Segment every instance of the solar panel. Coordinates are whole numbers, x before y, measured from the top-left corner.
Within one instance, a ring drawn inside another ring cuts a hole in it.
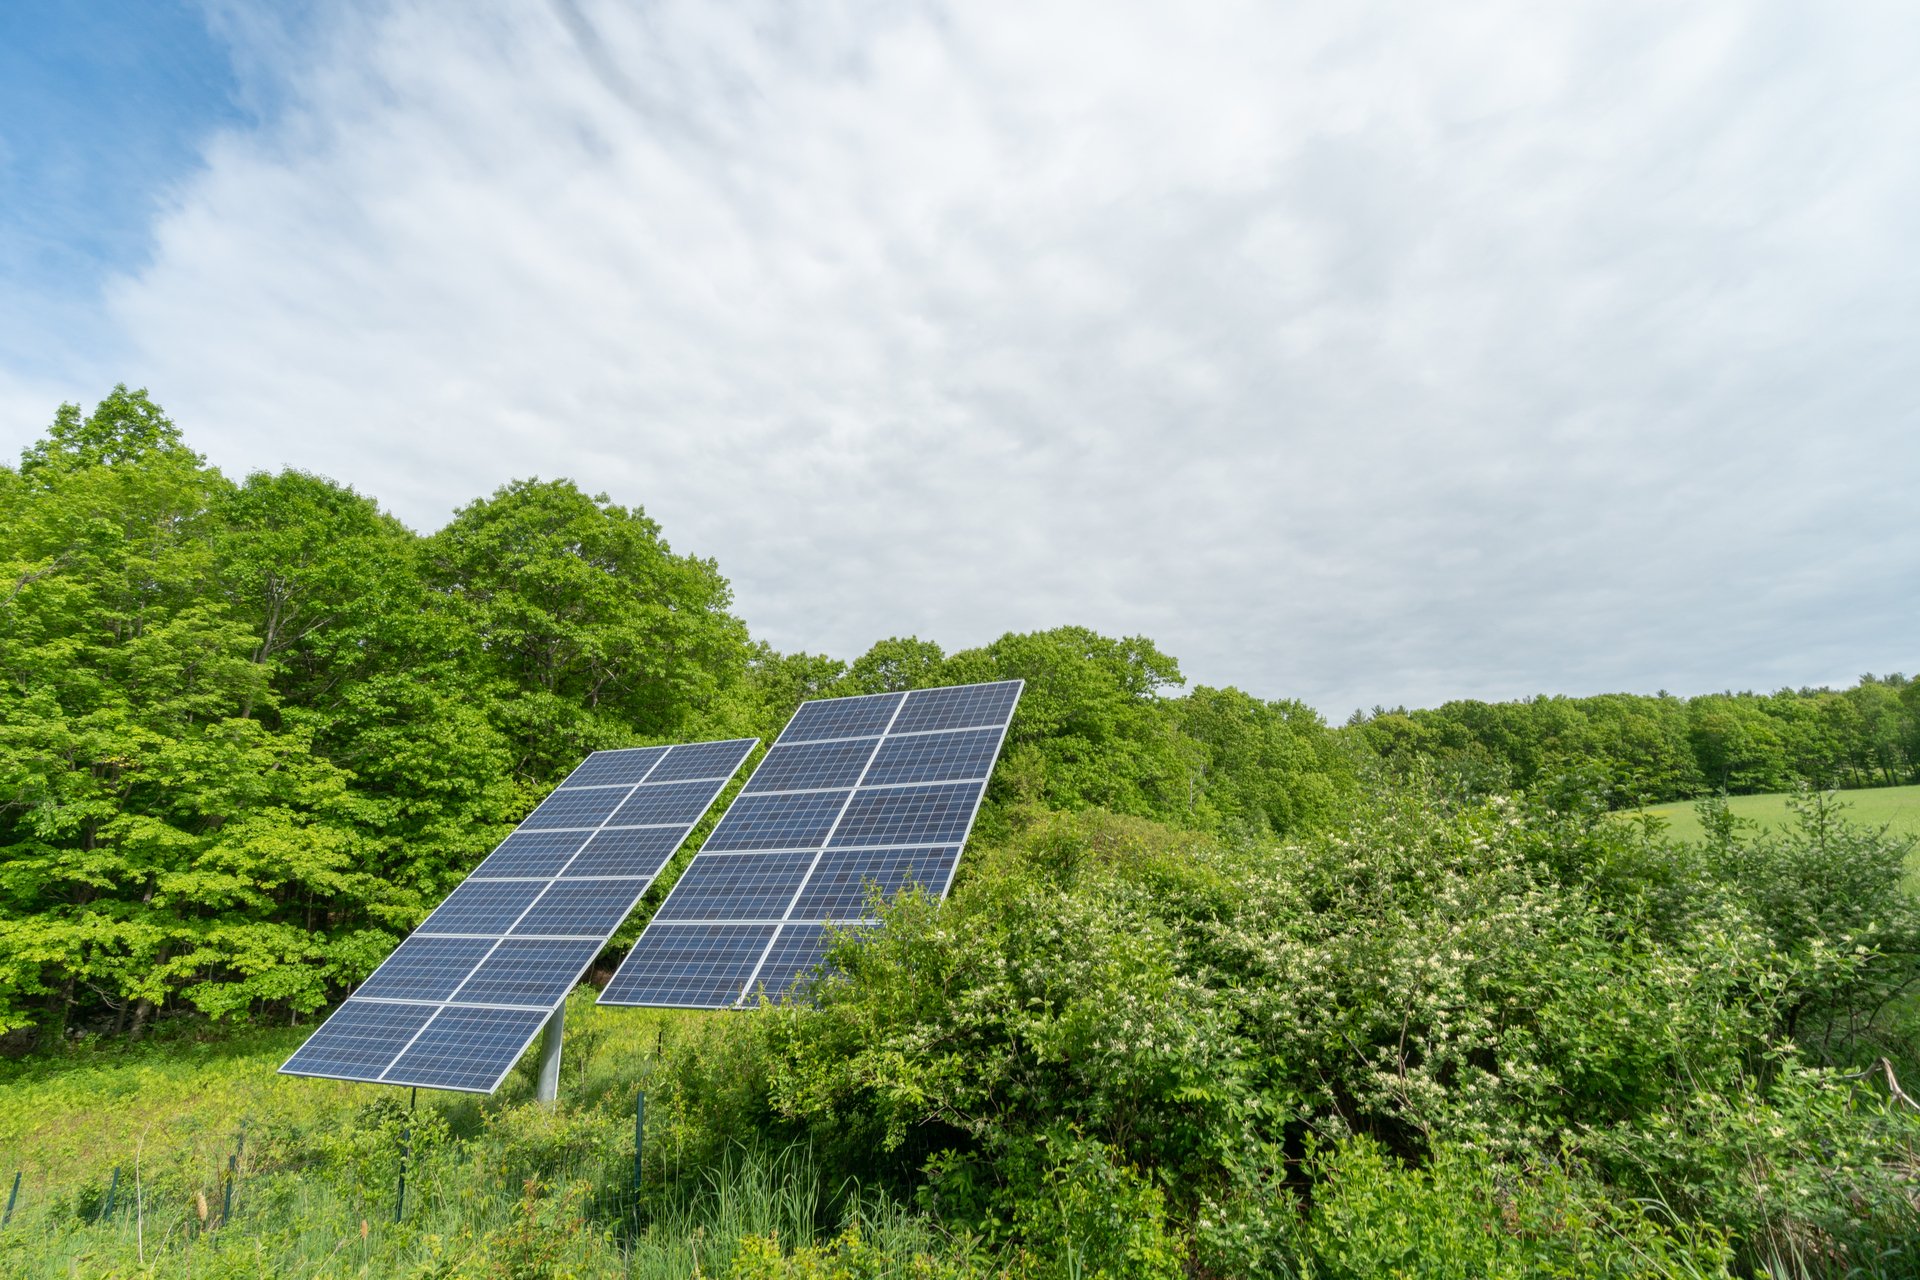
[[[757,743],[753,738],[712,742],[597,752],[589,757],[458,886],[281,1068],[281,1073],[492,1093]],[[748,963],[757,963],[768,939],[762,936]]]
[[[1012,681],[811,701],[800,706],[599,998],[601,1004],[717,1008],[750,1003],[761,989],[777,1000],[797,993],[820,960],[834,928],[873,923],[869,904],[915,886],[945,896],[1024,684]]]

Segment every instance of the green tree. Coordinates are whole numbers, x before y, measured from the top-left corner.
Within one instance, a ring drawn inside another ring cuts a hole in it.
[[[1338,796],[1352,785],[1351,769],[1316,712],[1298,701],[1264,702],[1237,689],[1200,686],[1172,705],[1178,727],[1193,749],[1188,752],[1188,809],[1197,817],[1213,816],[1206,826],[1227,825],[1259,835],[1280,834],[1306,829],[1330,816]]]
[[[1084,628],[1068,626],[1042,632],[1006,635],[983,648],[955,653],[946,666],[946,680],[956,683],[1020,678],[1026,682],[991,793],[998,800],[1022,799],[1068,810],[1096,806],[1123,813],[1176,815],[1185,811],[1187,767],[1170,709],[1160,694],[1184,682],[1176,662],[1144,637],[1113,639]]]
[[[267,668],[278,699],[268,714],[275,724],[297,725],[310,735],[315,750],[354,777],[355,817],[369,868],[407,893],[405,908],[382,912],[384,922],[403,927],[477,860],[530,802],[539,780],[514,774],[514,754],[487,716],[486,687],[470,669],[476,641],[425,578],[420,540],[366,498],[321,477],[288,471],[279,475],[255,474],[220,500],[214,546],[218,577],[232,609],[260,639],[252,658]],[[312,919],[334,928],[344,922],[339,912],[321,909]]]
[[[568,481],[525,480],[461,509],[447,527],[428,540],[429,581],[450,600],[455,616],[474,638],[470,663],[488,676],[490,719],[513,745],[518,771],[537,778],[555,778],[591,749],[684,734],[718,711],[746,666],[746,630],[730,611],[730,588],[712,561],[672,554],[655,521],[599,496],[589,497]]]
[[[1855,766],[1877,784],[1892,785],[1912,776],[1912,762],[1907,753],[1905,714],[1900,695],[1901,678],[1897,675],[1882,681],[1869,674],[1844,695],[1853,707],[1856,730],[1849,750]]]
[[[0,679],[7,711],[0,723],[0,971],[14,978],[0,993],[0,1023],[14,1027],[33,1019],[57,1037],[76,1004],[95,997],[136,1029],[171,994],[219,1014],[265,999],[312,1007],[324,999],[328,979],[367,963],[362,940],[317,938],[287,922],[283,908],[299,900],[365,897],[380,888],[355,872],[353,837],[337,823],[349,806],[344,774],[313,754],[304,729],[268,724],[276,702],[254,633],[229,608],[214,579],[213,513],[231,486],[187,449],[156,406],[120,389],[85,421],[66,405],[47,439],[26,451],[23,486],[12,488],[0,572],[13,585],[0,612]]]
[[[878,642],[851,665],[848,673],[853,692],[874,693],[934,686],[945,682],[946,661],[942,648],[934,642],[909,637],[888,639]]]
[[[1715,694],[1693,699],[1689,707],[1689,735],[1701,773],[1709,785],[1733,794],[1780,790],[1790,781],[1782,742],[1773,722],[1749,695]]]
[[[129,392],[124,383],[116,386],[91,414],[82,419],[79,405],[62,403],[45,437],[23,450],[20,474],[45,483],[58,474],[99,466],[125,463],[146,464],[164,458],[197,466],[202,460],[186,448],[180,431],[143,389]]]

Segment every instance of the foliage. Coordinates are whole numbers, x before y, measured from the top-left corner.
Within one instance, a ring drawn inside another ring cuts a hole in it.
[[[1311,1216],[1301,1231],[1300,1250],[1311,1261],[1302,1271],[1325,1280],[1365,1280],[1379,1276],[1453,1278],[1726,1276],[1733,1254],[1721,1232],[1708,1225],[1672,1231],[1642,1212],[1607,1200],[1559,1165],[1501,1166],[1470,1150],[1443,1146],[1423,1168],[1406,1168],[1385,1155],[1377,1145],[1361,1139],[1344,1143],[1314,1161],[1317,1193]]]
[[[1439,761],[1481,794],[1542,785],[1569,771],[1588,770],[1614,807],[1633,807],[1718,792],[1737,795],[1784,790],[1797,784],[1818,788],[1889,786],[1920,781],[1920,683],[1896,672],[1885,676],[1864,675],[1852,689],[1783,689],[1771,694],[1719,693],[1690,698],[1612,694],[1586,698],[1540,697],[1505,703],[1458,700],[1430,710],[1376,709],[1354,715],[1349,727],[1381,758],[1403,769],[1416,760]]]
[[[1684,1172],[1737,1199],[1748,1171],[1728,1159],[1720,1099],[1747,1097],[1754,1121],[1800,1107],[1811,1066],[1913,1043],[1914,1009],[1889,998],[1920,979],[1920,955],[1903,942],[1916,908],[1899,883],[1900,848],[1810,806],[1795,837],[1708,847],[1665,846],[1592,810],[1569,811],[1503,799],[1464,806],[1406,790],[1385,794],[1341,828],[1287,844],[1228,845],[1132,818],[1030,812],[1007,846],[975,859],[948,904],[902,899],[877,934],[843,940],[814,1003],[769,1011],[757,1025],[762,1051],[737,1053],[716,1070],[766,1074],[729,1118],[810,1142],[833,1165],[902,1191],[1016,1256],[1079,1257],[1084,1273],[1155,1274],[1180,1264],[1180,1233],[1154,1223],[1209,1222],[1197,1245],[1251,1273],[1281,1274],[1334,1246],[1273,1205],[1291,1183],[1333,1178],[1314,1143],[1333,1141],[1358,1170],[1377,1147],[1424,1171],[1391,1178],[1372,1165],[1367,1185],[1394,1185],[1374,1233],[1425,1197],[1437,1257],[1462,1247],[1444,1204],[1474,1195],[1498,1209],[1490,1188],[1531,1168],[1516,1226],[1480,1260],[1496,1271],[1715,1272],[1725,1251],[1706,1223],[1727,1225],[1742,1258],[1817,1231],[1827,1262],[1844,1271],[1910,1229],[1908,1179],[1920,1115],[1881,1104],[1872,1115],[1833,1106],[1775,1137],[1779,1166],[1845,1144],[1824,1199],[1767,1192],[1766,1216],[1724,1217],[1728,1201],[1704,1199]],[[1824,889],[1798,880],[1821,849],[1858,867]],[[1628,1194],[1665,1196],[1683,1215],[1670,1231],[1633,1206]],[[1314,1190],[1310,1219],[1332,1231],[1334,1201]],[[1664,1167],[1644,1155],[1677,1137],[1685,1157]],[[1351,1267],[1388,1265],[1371,1235]],[[1612,1183],[1582,1169],[1603,1155]],[[1823,1034],[1804,1048],[1792,1039],[1812,1024]],[[1805,897],[1783,909],[1787,884]]]

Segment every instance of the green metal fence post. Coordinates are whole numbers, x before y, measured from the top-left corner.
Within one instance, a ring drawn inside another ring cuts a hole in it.
[[[640,1189],[642,1178],[642,1163],[644,1138],[645,1094],[643,1089],[636,1093],[636,1111],[635,1130],[636,1146],[633,1173],[633,1188],[636,1192]]]

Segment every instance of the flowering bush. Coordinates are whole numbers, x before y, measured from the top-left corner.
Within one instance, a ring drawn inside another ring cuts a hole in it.
[[[1532,1266],[1574,1274],[1718,1273],[1735,1249],[1750,1265],[1770,1253],[1843,1270],[1920,1233],[1910,1181],[1920,1118],[1811,1066],[1814,1053],[1840,1060],[1863,1044],[1846,1029],[1877,1027],[1876,1052],[1913,1014],[1888,996],[1916,978],[1913,900],[1899,884],[1899,849],[1816,813],[1795,837],[1681,846],[1558,798],[1558,807],[1512,797],[1457,802],[1403,787],[1383,794],[1327,833],[1286,842],[1223,842],[1106,813],[1013,813],[1006,842],[971,859],[949,902],[910,895],[887,908],[884,929],[840,940],[814,1002],[766,1010],[726,1055],[730,1124],[810,1142],[827,1167],[908,1195],[1034,1275],[1361,1274],[1390,1265],[1392,1226],[1412,1214],[1440,1235],[1485,1232],[1488,1274]],[[1820,847],[1857,862],[1818,885],[1789,889]],[[1807,1049],[1791,1038],[1816,1015],[1825,1038]],[[1764,1171],[1734,1154],[1765,1147]]]

